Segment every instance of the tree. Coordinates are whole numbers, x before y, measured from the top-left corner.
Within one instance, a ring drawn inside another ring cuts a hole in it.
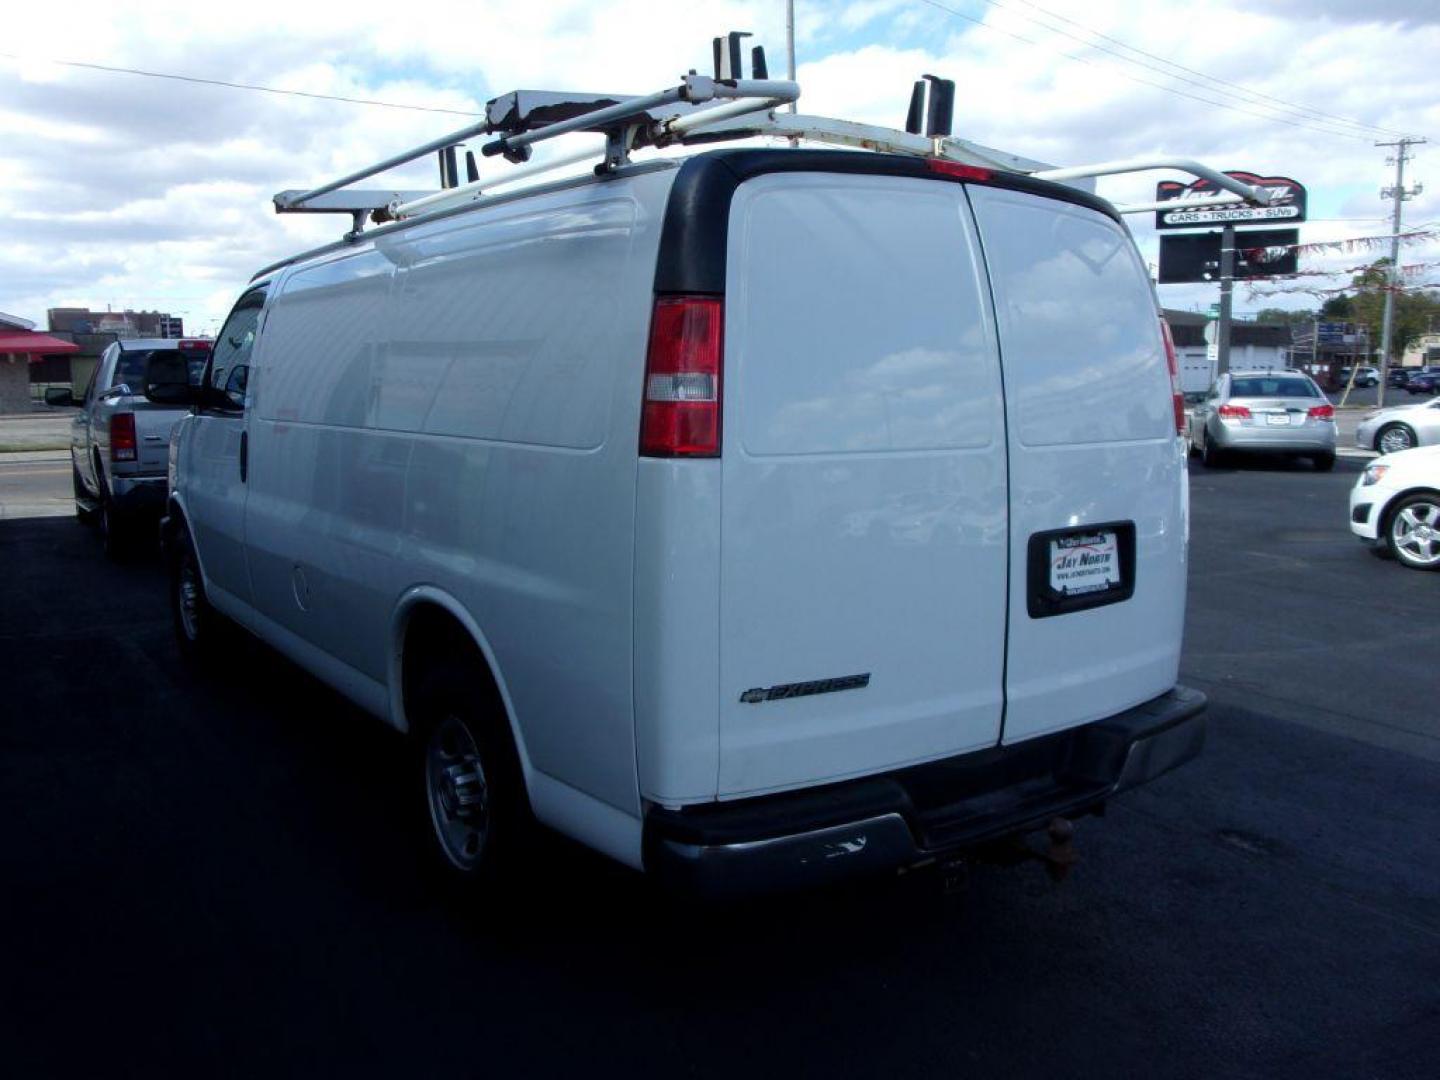
[[[1378,350],[1382,337],[1383,312],[1390,260],[1382,257],[1352,277],[1351,291],[1331,298],[1321,308],[1321,317],[1329,320],[1354,322],[1367,328],[1372,346]],[[1407,290],[1402,284],[1396,290],[1392,325],[1391,362],[1396,362],[1408,347],[1428,330],[1432,319],[1440,318],[1440,300],[1418,290]]]
[[[1275,325],[1300,326],[1309,325],[1316,317],[1316,312],[1312,310],[1290,310],[1279,308],[1264,308],[1257,312],[1255,319],[1256,323]]]

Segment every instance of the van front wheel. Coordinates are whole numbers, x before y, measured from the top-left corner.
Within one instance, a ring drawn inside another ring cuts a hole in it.
[[[222,617],[210,605],[206,596],[204,581],[192,541],[186,531],[182,533],[170,565],[170,594],[172,619],[176,640],[183,658],[189,663],[198,664],[207,661],[217,650],[216,639],[222,631]]]

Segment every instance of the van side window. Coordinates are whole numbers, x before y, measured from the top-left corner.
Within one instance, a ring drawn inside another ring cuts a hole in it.
[[[211,387],[224,393],[233,409],[242,410],[246,407],[246,395],[250,357],[264,300],[263,289],[244,295],[230,315],[215,342],[211,363],[209,381]]]

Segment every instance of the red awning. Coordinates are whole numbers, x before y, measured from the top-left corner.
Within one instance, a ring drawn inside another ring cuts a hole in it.
[[[6,332],[0,332],[0,353],[27,353],[37,356],[76,352],[80,350],[78,345],[40,333],[28,331]]]

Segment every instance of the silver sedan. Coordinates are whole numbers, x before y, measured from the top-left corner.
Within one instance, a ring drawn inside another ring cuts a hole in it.
[[[1361,420],[1356,432],[1356,443],[1358,447],[1387,454],[1425,445],[1440,444],[1440,398],[1425,403],[1401,405],[1370,413]]]
[[[1191,417],[1189,428],[1191,447],[1208,467],[1216,466],[1227,455],[1237,451],[1308,456],[1318,470],[1333,469],[1336,450],[1335,409],[1313,381],[1301,371],[1279,370],[1234,372],[1221,376]]]

